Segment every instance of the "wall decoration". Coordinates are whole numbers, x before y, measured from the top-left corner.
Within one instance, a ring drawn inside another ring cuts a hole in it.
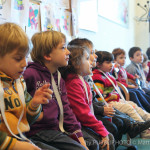
[[[51,4],[42,4],[40,5],[41,17],[41,27],[42,31],[49,31],[54,29],[55,21],[53,7]]]
[[[9,0],[5,1],[7,0],[0,0],[0,23],[3,23],[11,20],[10,16],[11,14],[11,1]]]
[[[98,14],[103,17],[112,21],[125,27],[128,27],[128,22],[129,24],[128,17],[129,4],[128,0],[98,0]]]
[[[29,9],[29,0],[11,0],[11,21],[17,23],[24,28],[25,25],[26,27],[28,23]]]
[[[34,33],[39,32],[40,32],[40,16],[39,5],[37,4],[30,3],[29,8],[29,14],[28,21],[28,25],[26,29],[27,35],[28,33],[29,38],[31,38]]]

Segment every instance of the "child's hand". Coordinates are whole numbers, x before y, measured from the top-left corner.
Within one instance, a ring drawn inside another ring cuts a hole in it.
[[[132,85],[128,85],[128,88],[136,88],[137,90],[138,86]]]
[[[52,95],[53,91],[50,89],[49,88],[50,84],[46,84],[44,85],[37,90],[36,91],[33,98],[31,102],[31,106],[33,107],[37,107],[39,104],[46,104],[50,102],[48,101],[52,99]]]
[[[104,113],[103,114],[104,116],[113,117],[113,116],[115,113],[115,111],[113,107],[107,106],[109,107],[105,106],[104,107]]]
[[[134,78],[135,76],[135,80],[136,78],[139,79],[141,77],[139,75],[135,74]]]
[[[120,64],[116,62],[115,61],[114,67],[116,68],[120,68]]]
[[[111,97],[110,95],[109,100],[112,100],[117,99],[117,95],[115,94],[111,94]]]
[[[109,137],[107,135],[106,137],[102,137],[102,141],[98,144],[100,144],[100,148],[102,149],[106,146],[107,146],[107,150],[109,150]]]
[[[85,150],[89,150],[88,147],[87,147],[83,137],[79,137],[78,140],[80,141],[81,145],[82,145],[87,149]]]
[[[22,141],[17,141],[12,149],[13,150],[42,150],[40,148],[30,143]]]

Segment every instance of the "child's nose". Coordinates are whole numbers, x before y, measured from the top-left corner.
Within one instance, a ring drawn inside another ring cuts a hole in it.
[[[27,62],[25,57],[22,61],[21,67],[23,68],[27,66]]]
[[[70,51],[66,48],[66,55],[70,55]]]

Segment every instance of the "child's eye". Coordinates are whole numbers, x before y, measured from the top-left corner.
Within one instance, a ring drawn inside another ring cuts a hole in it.
[[[18,57],[14,58],[14,59],[19,62],[20,61],[24,58],[21,57]]]

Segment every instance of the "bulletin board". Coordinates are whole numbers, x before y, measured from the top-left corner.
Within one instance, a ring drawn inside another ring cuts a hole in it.
[[[63,33],[68,37],[70,38],[73,36],[77,35],[78,30],[77,15],[76,11],[77,7],[73,0],[0,0],[0,24],[1,24],[5,22],[13,22],[18,24],[24,29],[27,34],[30,39],[35,32],[45,31],[54,30],[59,31]],[[76,0],[77,3],[78,0]]]

